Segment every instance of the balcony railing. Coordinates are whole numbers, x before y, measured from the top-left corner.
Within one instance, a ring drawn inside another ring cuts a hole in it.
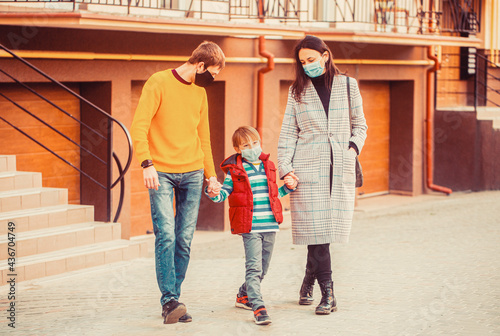
[[[424,34],[441,34],[466,36],[477,33],[480,29],[481,0],[475,0],[299,0],[262,0],[264,12],[259,12],[259,0],[49,0],[0,0],[0,3],[14,2],[18,5],[22,3],[28,6],[34,3],[44,3],[44,7],[63,10],[83,10],[130,15],[156,16],[174,18],[189,18],[203,20],[253,22],[257,22],[264,18],[265,23],[372,31]]]

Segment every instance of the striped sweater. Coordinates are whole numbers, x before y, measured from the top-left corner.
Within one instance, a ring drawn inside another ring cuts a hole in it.
[[[251,164],[243,159],[243,166],[249,178],[254,201],[252,228],[251,232],[256,233],[279,231],[279,226],[271,210],[268,185],[263,163],[260,160]],[[210,199],[213,201],[219,203],[225,201],[232,192],[233,190],[233,183],[229,170],[228,172],[219,195]],[[278,189],[280,198],[293,191],[284,185]]]

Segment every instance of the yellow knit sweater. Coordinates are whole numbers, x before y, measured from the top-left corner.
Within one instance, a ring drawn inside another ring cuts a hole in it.
[[[164,71],[158,72],[151,76],[144,86],[134,117],[131,129],[131,134],[136,156],[140,162],[149,159],[153,161],[157,171],[168,173],[184,173],[204,168],[204,173],[207,178],[216,175],[211,150],[207,98],[205,89],[196,85],[183,83],[173,75],[172,68]]]

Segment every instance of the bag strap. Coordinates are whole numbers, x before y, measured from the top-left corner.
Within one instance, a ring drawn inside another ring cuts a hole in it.
[[[348,99],[349,113],[349,126],[350,124],[351,136],[352,134],[352,125],[351,121],[352,117],[351,106],[351,102],[350,85],[350,77],[346,76],[347,92]]]

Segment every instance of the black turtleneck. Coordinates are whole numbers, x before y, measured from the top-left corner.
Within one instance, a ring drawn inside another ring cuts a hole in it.
[[[314,78],[310,78],[319,96],[325,111],[326,115],[328,119],[329,103],[330,103],[331,89],[329,90],[325,84],[325,74],[319,76]],[[350,142],[348,146],[354,148],[357,154],[359,154],[359,150],[354,142]]]
[[[330,104],[331,89],[329,90],[325,84],[325,74],[323,74],[319,76],[314,78],[311,78],[311,82],[312,82],[319,96],[325,111],[327,117],[328,119],[329,102]]]

